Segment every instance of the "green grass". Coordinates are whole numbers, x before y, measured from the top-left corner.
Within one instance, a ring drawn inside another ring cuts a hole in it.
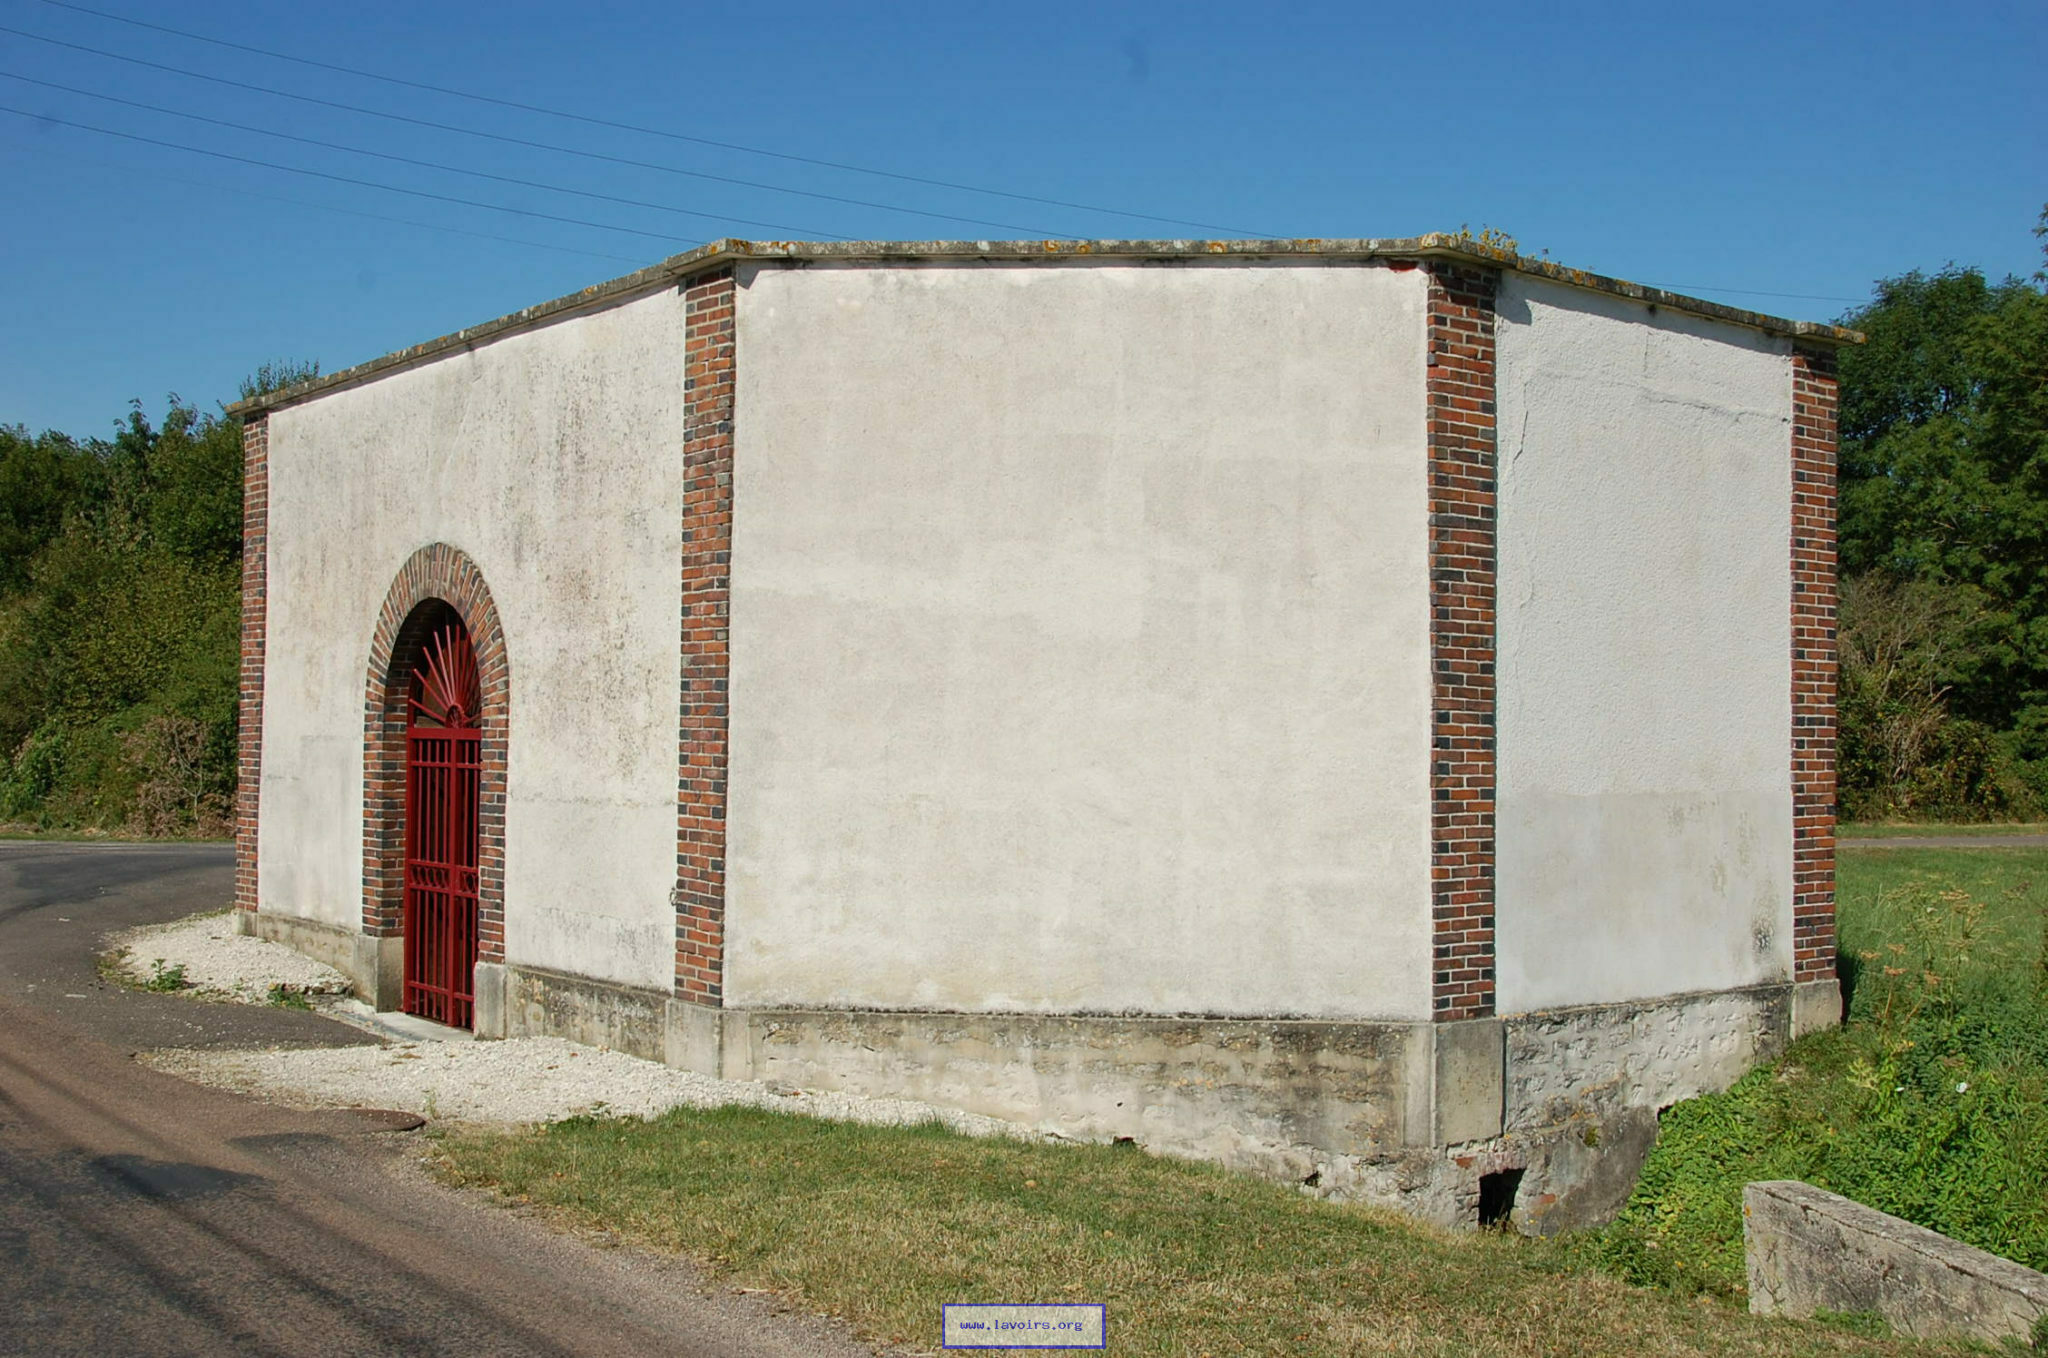
[[[967,1139],[936,1128],[864,1128],[754,1110],[676,1111],[651,1122],[590,1117],[531,1131],[446,1131],[435,1142],[439,1172],[574,1224],[601,1225],[648,1246],[692,1255],[723,1280],[773,1289],[850,1321],[868,1338],[935,1348],[940,1305],[961,1300],[1084,1300],[1108,1305],[1116,1353],[1783,1355],[1952,1351],[1887,1337],[1871,1316],[1764,1322],[1742,1312],[1740,1185],[1754,1178],[1800,1177],[2039,1267],[2048,1264],[2048,1033],[2040,991],[2048,971],[2048,851],[1906,850],[1843,861],[1840,924],[1851,994],[1851,1025],[1811,1037],[1725,1094],[1676,1105],[1622,1222],[1600,1234],[1548,1241],[1435,1231],[1387,1213],[1313,1199],[1278,1185],[1132,1149]]]
[[[1842,859],[1838,879],[1839,926],[1850,1023],[1797,1043],[1780,1061],[1750,1074],[1726,1094],[1688,1101],[1671,1109],[1630,1204],[1598,1246],[1605,1263],[1636,1281],[1739,1298],[1743,1293],[1740,1192],[1744,1181],[1799,1178],[2036,1268],[2048,1268],[2048,891],[2048,851],[1898,850]]]
[[[1282,1186],[1125,1147],[971,1139],[935,1127],[873,1128],[750,1109],[677,1110],[653,1121],[588,1117],[533,1131],[447,1131],[435,1143],[439,1171],[454,1183],[488,1188],[567,1223],[604,1226],[642,1244],[694,1256],[728,1282],[770,1288],[848,1320],[868,1338],[936,1349],[941,1304],[969,1300],[1096,1301],[1108,1305],[1112,1351],[1125,1354],[1684,1355],[1790,1355],[1943,1351],[1824,1325],[1754,1319],[1735,1309],[1632,1286],[1589,1265],[1583,1241],[1534,1241],[1500,1233],[1440,1233],[1388,1213],[1316,1200]]]

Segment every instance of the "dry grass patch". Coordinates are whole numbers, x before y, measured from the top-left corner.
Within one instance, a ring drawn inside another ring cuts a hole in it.
[[[1575,1244],[1431,1231],[1386,1213],[1318,1201],[1281,1186],[1125,1147],[1056,1145],[964,1137],[937,1127],[874,1127],[735,1108],[675,1111],[654,1120],[583,1118],[528,1131],[452,1131],[437,1142],[442,1175],[660,1249],[690,1254],[733,1283],[772,1288],[851,1321],[871,1339],[936,1349],[941,1304],[965,1301],[1091,1301],[1108,1305],[1111,1352],[1127,1354],[1492,1355],[1789,1355],[1941,1352],[1816,1325],[1756,1320],[1731,1308],[1632,1287],[1586,1266]]]

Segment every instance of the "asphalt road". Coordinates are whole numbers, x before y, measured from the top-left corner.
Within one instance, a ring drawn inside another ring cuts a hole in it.
[[[93,962],[107,931],[181,916],[228,899],[232,861],[225,847],[0,843],[0,1354],[517,1355],[853,1355],[867,1353],[838,1329],[769,1298],[709,1287],[688,1265],[625,1248],[602,1248],[482,1199],[438,1187],[419,1168],[422,1132],[398,1132],[363,1112],[297,1112],[189,1084],[135,1064],[132,1052],[154,1046],[336,1044],[369,1039],[313,1014],[134,992],[100,980]]]
[[[332,1046],[376,1041],[367,1034],[306,1011],[196,1002],[188,997],[134,990],[103,979],[95,967],[103,936],[113,931],[180,918],[231,901],[233,889],[232,846],[213,844],[103,844],[0,841],[0,999],[32,1005],[76,1030],[129,1052],[154,1047]]]
[[[1837,839],[1837,850],[1932,848],[1981,849],[2035,849],[2048,847],[2048,835],[2036,834],[1990,835],[1941,835],[1884,837],[1842,837]]]

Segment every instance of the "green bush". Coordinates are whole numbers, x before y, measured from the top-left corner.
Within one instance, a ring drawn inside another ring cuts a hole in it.
[[[21,744],[0,770],[0,817],[19,818],[36,814],[55,789],[65,769],[65,730],[55,720],[45,720]]]
[[[1950,700],[1958,686],[1967,684],[1981,664],[1986,608],[1980,591],[1868,574],[1844,579],[1841,590],[1838,778],[1842,813],[1848,820],[1931,819],[1950,821],[2023,818],[2038,812],[2042,798],[2030,781],[2016,733],[1998,733],[1983,722],[1954,714]]]

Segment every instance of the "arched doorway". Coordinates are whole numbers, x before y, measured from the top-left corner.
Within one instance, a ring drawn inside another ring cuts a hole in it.
[[[477,754],[449,746],[452,763],[481,764],[478,774],[448,782],[470,799],[461,817],[462,829],[474,818],[475,850],[437,886],[433,871],[420,874],[429,891],[461,889],[465,905],[474,900],[473,961],[501,964],[505,959],[504,879],[511,682],[509,650],[495,604],[476,562],[452,544],[437,542],[416,549],[395,574],[370,637],[366,672],[363,781],[363,936],[392,942],[371,979],[378,1007],[409,1010],[429,998],[410,991],[405,982],[413,977],[448,994],[444,1012],[473,1027],[473,972],[461,956],[471,948],[449,949],[438,973],[430,956],[416,959],[405,951],[406,940],[426,938],[409,926],[413,736],[455,742],[453,732],[468,731]],[[450,681],[434,683],[443,700],[436,711],[416,673],[433,674],[440,655]],[[450,726],[451,697],[460,699],[462,726]],[[442,638],[454,622],[464,646]],[[423,718],[412,702],[417,695],[428,711]],[[431,868],[436,860],[427,853],[420,866]]]
[[[478,960],[482,746],[482,693],[475,648],[460,615],[446,603],[432,603],[408,680],[406,712],[406,799],[402,926],[404,967],[401,1009],[454,1028],[473,1026],[475,965]]]

